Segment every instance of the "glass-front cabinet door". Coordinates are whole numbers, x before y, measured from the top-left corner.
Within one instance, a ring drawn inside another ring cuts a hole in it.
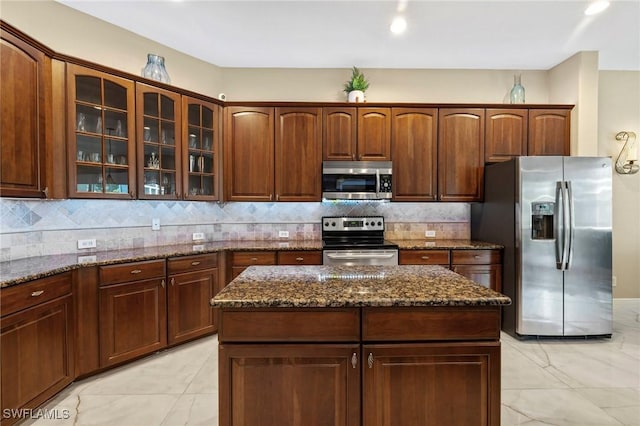
[[[181,198],[180,174],[181,140],[181,103],[179,94],[137,82],[136,87],[137,129],[138,145],[138,198],[143,199],[154,199],[158,198],[171,199]]]
[[[69,180],[69,197],[86,198],[132,198],[136,197],[135,178],[135,163],[134,82],[73,64],[67,64],[68,108],[69,163],[70,167]]]
[[[183,132],[184,141],[183,148],[184,157],[183,162],[185,199],[200,200],[219,200],[219,155],[218,108],[215,104],[188,97],[183,95],[183,112],[187,123]]]

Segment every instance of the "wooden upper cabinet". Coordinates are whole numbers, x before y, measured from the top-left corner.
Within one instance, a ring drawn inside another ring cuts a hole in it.
[[[46,117],[50,112],[50,98],[51,64],[49,58],[42,52],[9,33],[0,31],[0,79],[2,88],[0,92],[0,107],[2,112],[0,116],[0,195],[5,196],[32,197],[46,197],[45,159],[46,155]]]
[[[181,129],[181,98],[179,94],[137,82],[136,87],[136,100],[137,140],[140,141],[137,145],[138,194],[140,199],[181,199],[182,192],[180,175],[181,171],[180,164],[182,134]],[[107,156],[107,163],[115,163],[114,159]]]
[[[528,155],[570,155],[570,115],[571,111],[567,109],[529,109],[529,130]]]
[[[276,108],[275,113],[276,118],[275,129],[275,192],[277,201],[320,201],[321,197],[322,139],[322,108],[288,107],[286,108]]]
[[[443,201],[481,201],[483,196],[484,152],[484,142],[485,130],[484,109],[478,108],[444,108],[439,110],[438,133],[438,177],[439,199]]]
[[[225,112],[225,125],[224,140],[225,200],[230,201],[272,201],[274,197],[274,109],[267,107],[226,107]]]
[[[505,161],[518,156],[527,155],[528,110],[524,109],[486,109],[486,116],[485,162],[496,162]]]
[[[182,105],[183,128],[182,135],[182,170],[184,198],[192,200],[220,200],[220,174],[221,160],[219,114],[220,109],[217,105],[187,96],[182,96]]]
[[[357,133],[357,160],[374,161],[391,161],[391,149],[390,145],[391,133],[391,108],[378,108],[360,107],[358,110]]]
[[[327,107],[323,109],[323,125],[324,129],[323,136],[323,160],[356,160],[357,111],[355,107]]]
[[[393,172],[393,201],[436,201],[437,179],[437,110],[433,108],[392,108],[392,125],[391,150],[394,163]]]
[[[69,170],[68,181],[70,197],[89,198],[135,198],[136,194],[135,101],[134,82],[95,70],[67,63],[68,109],[67,107],[68,156]]]

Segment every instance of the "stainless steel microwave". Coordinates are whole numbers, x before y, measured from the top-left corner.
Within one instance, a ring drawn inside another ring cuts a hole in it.
[[[322,198],[329,200],[390,200],[392,196],[392,161],[323,161],[322,188]]]

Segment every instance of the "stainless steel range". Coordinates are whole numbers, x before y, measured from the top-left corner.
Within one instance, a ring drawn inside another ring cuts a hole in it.
[[[398,265],[398,246],[391,242],[384,240],[384,218],[380,216],[358,217],[344,217],[322,217],[323,265],[342,265],[346,266],[367,265]]]

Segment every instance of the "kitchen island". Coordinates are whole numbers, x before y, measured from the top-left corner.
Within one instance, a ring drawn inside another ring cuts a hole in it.
[[[220,308],[219,339],[219,417],[220,425],[413,425],[500,425],[500,311],[511,299],[439,266],[338,267],[322,266],[264,266],[249,268],[211,300],[212,306]]]

